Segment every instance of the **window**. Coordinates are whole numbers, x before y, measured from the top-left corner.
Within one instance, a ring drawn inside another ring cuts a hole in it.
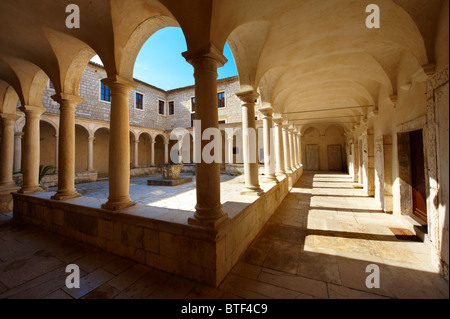
[[[218,107],[221,108],[225,107],[225,96],[224,92],[220,92],[219,94],[218,92]]]
[[[224,120],[219,120],[219,124],[226,124],[226,121]]]
[[[161,100],[159,100],[159,114],[161,115],[165,115],[165,102]]]
[[[137,93],[136,94],[136,98],[135,105],[136,109],[144,110],[143,109],[143,94]]]
[[[111,101],[110,96],[110,90],[107,86],[102,83],[101,84],[101,100],[109,102]]]
[[[192,97],[191,100],[191,112],[195,112],[195,97]]]
[[[194,127],[195,113],[191,113],[191,127]]]
[[[174,115],[175,111],[174,106],[174,102],[172,101],[171,100],[168,104],[169,111],[168,109],[169,116],[170,115]]]

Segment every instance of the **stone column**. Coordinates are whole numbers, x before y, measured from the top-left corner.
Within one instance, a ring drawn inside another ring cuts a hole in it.
[[[155,141],[153,138],[151,141],[151,166],[154,166],[155,164]]]
[[[4,114],[0,114],[1,127],[2,129],[0,149],[0,188],[11,188],[15,187],[12,176],[13,171],[14,151],[14,126],[16,117],[15,114]]]
[[[58,172],[59,156],[59,138],[58,133],[54,135],[55,139],[55,167],[54,169],[55,173]]]
[[[301,138],[301,134],[299,130],[297,133],[297,147],[298,151],[297,155],[297,159],[299,167],[301,167],[302,163],[302,149]]]
[[[51,98],[60,104],[60,117],[58,150],[58,161],[59,165],[58,174],[58,189],[56,194],[51,198],[57,200],[64,200],[81,196],[75,189],[75,115],[76,107],[83,99],[78,96],[71,95],[63,93],[58,93]]]
[[[264,182],[275,183],[279,183],[275,175],[273,163],[276,160],[272,151],[273,147],[272,127],[273,109],[272,107],[264,107],[259,110],[263,115],[263,130],[264,152],[264,161],[265,173]]]
[[[293,154],[295,166],[297,168],[299,168],[299,163],[298,158],[299,150],[297,140],[297,135],[298,133],[296,128],[294,128],[292,132],[293,143],[294,147],[294,154]]]
[[[234,160],[233,162],[233,144],[234,138],[233,140],[233,135],[229,136],[227,136],[228,150],[228,162],[229,164],[233,164]]]
[[[288,125],[282,125],[283,141],[284,148],[285,166],[286,173],[292,173],[291,161],[290,152],[289,134],[289,130]]]
[[[202,138],[204,130],[211,128],[219,130],[218,117],[217,78],[217,68],[223,66],[227,61],[225,57],[212,44],[202,50],[184,52],[183,55],[189,63],[193,65],[194,69],[195,87],[195,120],[201,120],[200,136],[196,136],[195,148],[199,147],[202,154],[204,147],[211,142]],[[196,158],[196,192],[197,198],[196,211],[193,217],[188,219],[188,223],[195,225],[206,227],[216,227],[222,222],[228,218],[228,215],[223,213],[220,197],[220,163],[206,163],[203,158]]]
[[[244,169],[245,183],[243,191],[240,193],[243,195],[255,195],[259,196],[263,194],[263,190],[261,189],[259,184],[257,155],[258,151],[258,145],[256,135],[255,106],[255,102],[259,95],[256,91],[251,90],[249,91],[242,91],[235,94],[243,101],[242,108],[242,124],[243,146],[243,155]],[[253,136],[253,138],[249,137]]]
[[[294,153],[295,155],[295,148],[293,136],[293,129],[290,127],[288,130],[289,142],[290,154],[290,160],[292,172],[296,170],[296,165],[295,158]]]
[[[21,189],[17,192],[22,193],[31,193],[43,190],[39,187],[39,175],[40,153],[40,130],[39,123],[41,114],[45,111],[44,107],[26,105],[21,107],[21,111],[25,113],[25,121],[23,143],[22,161],[23,183]]]
[[[130,198],[129,191],[130,169],[130,159],[129,116],[129,107],[128,103],[130,91],[135,87],[135,83],[119,75],[114,75],[101,81],[110,88],[111,96],[110,128],[109,151],[109,192],[108,201],[101,208],[114,211],[131,206],[135,204]]]
[[[137,168],[138,166],[139,168],[139,160],[138,162],[139,154],[139,139],[138,141],[135,137],[134,142],[134,150],[133,163],[133,167]]]
[[[164,152],[164,163],[167,164],[169,163],[169,142],[164,142],[164,147],[165,145]]]
[[[22,152],[22,138],[24,134],[21,132],[16,132],[14,136],[14,155],[13,172],[17,172],[21,170]]]
[[[93,160],[94,154],[93,156],[94,150],[93,152],[94,147],[93,146],[95,138],[94,136],[89,136],[88,139],[88,171],[93,171],[94,169]]]
[[[276,175],[281,176],[285,175],[286,174],[285,167],[284,150],[283,146],[282,127],[283,118],[279,117],[277,118],[273,118],[273,120],[275,128],[275,144],[276,166]]]

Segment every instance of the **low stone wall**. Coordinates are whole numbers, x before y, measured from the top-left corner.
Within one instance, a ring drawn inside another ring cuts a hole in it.
[[[52,193],[42,192],[29,195],[13,193],[14,203],[14,221],[30,223],[101,248],[105,250],[167,272],[172,273],[216,287],[224,278],[249,246],[263,226],[274,212],[302,173],[301,169],[284,178],[277,184],[261,184],[265,192],[261,197],[249,196],[239,196],[223,205],[223,209],[229,218],[216,229],[201,228],[187,223],[188,218],[192,216],[192,212],[137,205],[114,213],[101,209],[99,201],[93,198],[83,197],[62,201],[50,200]]]
[[[243,175],[244,173],[244,165],[242,164],[226,164],[226,173],[230,175]],[[259,164],[258,167],[258,173],[259,175],[263,175],[264,173],[264,166],[263,164]]]
[[[151,166],[149,167],[143,167],[131,168],[130,172],[130,176],[132,177],[139,176],[152,175],[160,173],[160,168],[156,166]]]

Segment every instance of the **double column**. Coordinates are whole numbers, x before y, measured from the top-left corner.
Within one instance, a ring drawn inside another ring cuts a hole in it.
[[[110,88],[111,96],[110,130],[109,151],[109,192],[108,201],[102,205],[103,209],[114,211],[122,209],[136,204],[130,198],[129,192],[130,174],[130,169],[129,165],[130,161],[129,108],[128,101],[130,92],[135,86],[134,82],[119,75],[115,75],[101,81]]]
[[[219,131],[218,114],[217,83],[217,68],[223,66],[228,60],[212,45],[201,50],[184,52],[183,55],[189,63],[193,65],[194,69],[196,106],[195,119],[201,121],[200,136],[195,136],[195,142],[196,154],[202,154],[204,147],[211,142],[202,138],[204,130],[212,127]],[[202,157],[196,159],[196,193],[197,199],[196,210],[194,216],[188,219],[188,223],[199,226],[214,228],[229,217],[223,213],[220,197],[220,163],[212,162],[207,164]]]
[[[255,105],[255,102],[259,95],[258,93],[253,90],[241,91],[235,94],[243,101],[242,108],[242,124],[243,146],[243,153],[244,171],[245,183],[243,191],[240,193],[243,195],[255,195],[259,196],[263,194],[263,190],[261,189],[259,184],[257,155],[258,149],[258,145],[256,137]]]
[[[78,96],[62,93],[58,93],[51,98],[60,104],[60,122],[58,144],[58,188],[56,194],[52,196],[52,199],[59,200],[64,200],[81,196],[75,189],[75,115],[76,107],[83,99]]]
[[[23,181],[21,189],[17,192],[27,194],[43,190],[39,186],[39,174],[40,152],[40,132],[39,123],[41,114],[45,111],[44,107],[25,105],[20,108],[25,115],[25,121],[22,151],[22,163]]]
[[[264,107],[259,110],[263,115],[263,130],[264,152],[264,159],[265,173],[264,182],[273,183],[279,183],[275,175],[274,164],[275,160],[274,153],[273,140],[274,140],[272,132],[273,114],[273,107]]]
[[[14,151],[14,143],[15,139],[14,134],[14,126],[16,118],[16,114],[0,114],[0,119],[2,131],[2,137],[0,145],[0,189],[7,189],[16,188],[12,178],[13,169]]]

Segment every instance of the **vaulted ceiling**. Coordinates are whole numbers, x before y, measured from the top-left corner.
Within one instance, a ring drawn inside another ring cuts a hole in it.
[[[108,75],[118,74],[132,79],[135,60],[144,42],[155,32],[167,26],[179,26],[183,30],[189,50],[197,50],[211,44],[221,51],[227,41],[232,51],[237,65],[241,88],[259,90],[263,103],[272,105],[275,111],[292,120],[299,118],[327,118],[348,127],[384,104],[389,104],[401,86],[423,79],[426,71],[435,64],[436,30],[443,4],[449,0],[378,0],[381,22],[380,29],[367,29],[365,22],[367,17],[366,6],[371,2],[356,0],[225,0],[80,0],[76,2],[80,9],[80,28],[68,29],[65,24],[67,16],[66,8],[73,0],[1,0],[0,5],[0,79],[5,82],[0,86],[2,97],[6,94],[7,83],[14,88],[22,104],[36,104],[43,97],[39,94],[50,76],[56,90],[76,94],[81,76],[88,61],[96,54],[100,55]]]

